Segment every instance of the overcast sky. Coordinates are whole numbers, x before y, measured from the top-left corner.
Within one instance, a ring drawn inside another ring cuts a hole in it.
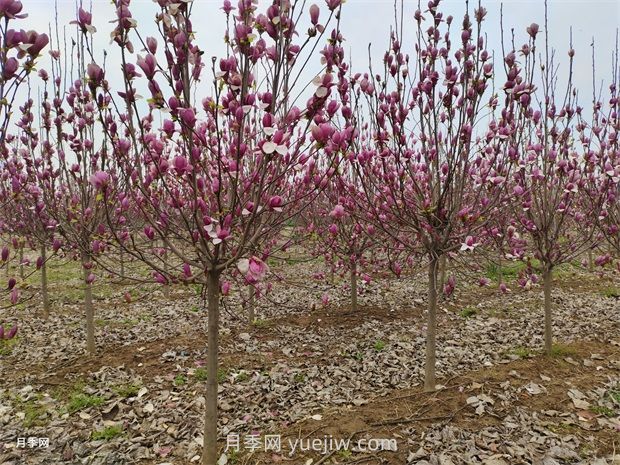
[[[561,63],[566,66],[569,46],[569,30],[573,27],[573,46],[575,50],[575,82],[580,91],[580,103],[588,108],[592,93],[591,43],[594,37],[596,45],[596,75],[599,86],[602,80],[607,87],[612,77],[612,64],[611,57],[615,47],[617,30],[620,24],[620,0],[550,0],[549,5],[549,31],[551,48],[556,49]],[[390,27],[393,23],[394,5],[392,0],[348,0],[343,7],[341,28],[346,41],[345,47],[353,62],[353,68],[362,72],[367,70],[368,56],[368,44],[372,43],[372,55],[376,69],[387,46]],[[482,2],[489,12],[483,29],[488,35],[488,48],[496,51],[496,58],[501,54],[500,37],[500,4],[504,4],[504,27],[506,31],[515,28],[517,47],[527,41],[526,27],[533,22],[544,25],[544,4],[542,0],[487,0]],[[194,0],[193,26],[197,31],[197,42],[207,57],[224,55],[224,46],[222,40],[225,24],[220,0]],[[101,56],[103,49],[112,51],[108,59],[108,78],[114,83],[116,44],[110,45],[110,32],[115,26],[109,22],[114,18],[114,8],[109,0],[92,0],[93,22],[98,31],[95,35],[95,48]],[[30,16],[20,22],[23,28],[47,31],[55,10],[53,0],[24,0],[24,9]],[[132,11],[145,35],[154,35],[153,17],[158,7],[150,0],[131,0]],[[405,0],[405,34],[404,47],[412,56],[415,31],[413,12],[417,6],[417,1]],[[440,9],[447,15],[453,15],[457,27],[465,10],[465,0],[443,0]],[[75,1],[58,0],[59,24],[66,25],[75,18]],[[314,0],[322,9],[322,19],[325,14],[324,0]],[[566,78],[567,67],[560,67],[560,78]],[[84,1],[85,9],[91,8],[91,2]],[[260,0],[261,7],[271,2]],[[476,1],[469,5],[472,11]],[[426,8],[426,0],[421,4]]]

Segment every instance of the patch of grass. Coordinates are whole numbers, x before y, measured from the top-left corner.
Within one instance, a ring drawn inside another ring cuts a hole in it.
[[[122,426],[109,426],[99,431],[93,431],[91,437],[92,441],[103,440],[110,440],[121,435],[123,431]]]
[[[509,353],[517,356],[521,358],[528,358],[534,356],[535,354],[532,350],[526,347],[520,346],[509,351]]]
[[[192,284],[191,287],[194,291],[196,295],[201,295],[202,291],[202,287],[203,288],[201,284]]]
[[[194,374],[195,378],[199,381],[206,381],[208,378],[208,373],[206,368],[200,367],[195,370]],[[223,368],[219,368],[217,372],[217,380],[220,384],[225,381],[228,374],[227,370]]]
[[[564,344],[555,344],[552,346],[551,355],[553,357],[559,357],[576,356],[577,354],[576,350],[569,346]]]
[[[548,429],[553,432],[557,434],[569,434],[574,432],[578,429],[574,425],[567,423],[558,423],[560,424],[551,425],[547,426]]]
[[[152,316],[148,314],[143,314],[138,317],[138,319],[139,321],[144,322],[148,322],[152,320]]]
[[[27,401],[25,401],[18,395],[13,399],[16,409],[23,411],[24,415],[23,424],[24,427],[29,428],[35,426],[45,426],[49,420],[44,418],[47,412],[47,408],[39,403],[43,396],[39,394],[36,394],[35,398],[32,398]]]
[[[227,456],[228,462],[229,464],[234,465],[238,463],[240,463],[240,452],[235,449],[231,449],[231,450],[227,452]]]
[[[184,375],[180,374],[174,377],[173,384],[176,386],[181,386],[187,383],[187,379]]]
[[[18,343],[20,338],[19,337],[15,337],[11,339],[0,339],[0,356],[7,356],[11,354],[13,350],[13,349]]]
[[[300,384],[305,382],[306,380],[306,378],[305,374],[300,372],[295,374],[293,380],[294,378],[294,382]]]
[[[270,324],[269,320],[264,319],[260,319],[256,318],[252,323],[252,325],[258,328],[266,327],[270,325]]]
[[[464,307],[466,308],[462,309],[460,313],[459,313],[461,317],[466,318],[472,317],[473,316],[477,314],[477,309],[473,307]]]
[[[191,311],[196,313],[200,311],[200,307],[196,305],[195,305],[190,308]]]
[[[238,382],[244,382],[248,380],[249,378],[249,377],[248,373],[244,372],[239,372],[235,378]]]
[[[128,326],[134,326],[138,324],[139,322],[139,320],[127,318],[126,318],[122,320],[122,324]]]
[[[615,402],[620,404],[620,390],[613,390],[609,392],[609,394],[610,398]]]
[[[69,413],[74,413],[78,411],[82,410],[86,408],[95,407],[102,405],[104,401],[102,397],[90,395],[81,392],[79,393],[73,393],[70,398],[67,407]]]
[[[612,298],[619,299],[620,297],[620,288],[615,287],[611,286],[613,287],[608,287],[604,289],[601,291],[601,295],[606,298]]]
[[[592,412],[597,414],[607,416],[607,417],[611,417],[615,416],[615,413],[613,409],[603,406],[591,406],[590,409]]]
[[[486,277],[495,281],[499,281],[500,273],[504,280],[509,279],[513,279],[517,277],[521,272],[527,268],[526,264],[517,260],[516,262],[509,262],[505,263],[500,267],[496,264],[493,263],[488,266],[486,270]]]
[[[96,319],[95,321],[95,325],[100,327],[105,326],[108,324],[108,321],[104,319]]]
[[[343,459],[348,459],[352,456],[352,452],[348,449],[341,449],[338,451],[338,455]]]
[[[114,388],[113,387],[113,391],[119,396],[124,398],[135,397],[138,393],[142,386],[137,383],[131,383],[129,384],[121,385]]]
[[[381,340],[377,340],[374,344],[374,349],[378,352],[384,349],[386,345],[386,343],[385,342]]]

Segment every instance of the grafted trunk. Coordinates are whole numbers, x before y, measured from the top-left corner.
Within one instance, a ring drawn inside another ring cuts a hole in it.
[[[352,311],[356,312],[358,310],[357,293],[357,264],[355,260],[351,261],[350,275],[351,301]]]
[[[207,371],[206,404],[204,430],[204,442],[202,460],[202,465],[216,465],[217,461],[217,399],[218,383],[217,379],[218,361],[219,310],[220,277],[220,273],[216,271],[210,271],[207,276],[208,280],[207,287],[208,331],[207,362]]]
[[[47,263],[46,248],[46,244],[42,242],[41,249],[41,256],[42,260],[41,271],[41,286],[43,309],[43,315],[45,319],[49,318],[50,309],[50,305],[48,291]]]
[[[438,259],[433,257],[430,263],[428,273],[428,312],[427,325],[426,348],[425,373],[424,390],[430,392],[435,391],[436,379],[436,375],[435,371],[436,365],[436,324],[437,302],[437,271]]]
[[[546,266],[543,275],[544,302],[545,324],[545,331],[544,335],[545,343],[545,351],[547,355],[551,355],[553,342],[552,323],[552,302],[551,298],[552,284],[552,269]]]
[[[87,351],[92,355],[96,352],[94,332],[95,330],[94,317],[94,310],[92,288],[92,284],[88,282],[89,271],[85,265],[90,262],[88,255],[82,255],[82,263],[84,291],[84,306],[86,317]]]

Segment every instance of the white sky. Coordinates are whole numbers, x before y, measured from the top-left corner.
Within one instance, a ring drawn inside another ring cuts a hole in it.
[[[550,47],[555,49],[562,64],[566,65],[568,60],[566,53],[569,47],[569,28],[573,26],[573,45],[576,52],[574,81],[580,92],[580,104],[589,110],[592,92],[591,44],[593,36],[596,42],[596,73],[598,85],[604,80],[606,88],[612,77],[611,57],[615,46],[617,29],[620,25],[620,0],[549,0]],[[368,67],[368,44],[372,42],[373,69],[378,70],[384,52],[388,44],[390,26],[393,22],[394,8],[392,0],[348,0],[343,7],[341,28],[346,41],[346,53],[351,56],[354,70],[364,72]],[[220,0],[194,0],[193,20],[199,46],[205,51],[204,60],[209,64],[209,56],[223,56],[224,46],[222,40],[225,24]],[[531,22],[537,22],[541,27],[539,47],[543,45],[544,0],[504,0],[504,27],[506,32],[515,27],[517,48],[527,41],[525,29]],[[108,59],[108,78],[114,88],[114,76],[116,44],[110,44],[109,34],[115,25],[109,23],[114,17],[114,8],[109,0],[92,0],[93,22],[98,31],[95,35],[95,49],[100,55],[104,49],[111,53]],[[54,0],[24,0],[24,11],[30,15],[27,19],[19,21],[19,28],[47,31],[54,16]],[[488,48],[496,51],[496,58],[501,54],[500,39],[500,0],[487,0],[482,3],[489,11],[483,29],[488,35]],[[150,0],[132,0],[132,11],[146,37],[154,34],[153,16],[159,7]],[[412,16],[418,1],[405,0],[405,31],[404,50],[412,55],[416,26]],[[440,6],[440,11],[454,16],[453,28],[457,33],[465,8],[465,0],[444,0]],[[58,0],[59,24],[66,25],[75,18],[75,1]],[[321,20],[327,15],[324,0],[309,0],[307,4],[317,3],[321,8]],[[567,67],[560,67],[560,78],[566,78]],[[472,14],[477,1],[469,3]],[[90,8],[91,2],[84,0],[85,9]],[[267,0],[260,0],[260,6],[268,4]],[[421,3],[425,10],[426,0]],[[46,67],[44,60],[40,67]]]

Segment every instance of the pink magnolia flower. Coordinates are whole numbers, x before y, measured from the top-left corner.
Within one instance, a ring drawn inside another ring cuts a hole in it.
[[[106,172],[98,171],[90,177],[89,181],[93,187],[98,190],[105,190],[109,182],[110,176]]]
[[[326,293],[324,293],[321,300],[323,306],[327,306],[329,304],[330,298],[329,300],[329,295]]]
[[[18,328],[17,324],[14,324],[8,332],[4,335],[4,339],[10,339],[14,338],[17,332]]]
[[[206,225],[205,224],[204,228],[207,233],[212,240],[212,243],[215,245],[219,244],[224,241],[229,239],[232,237],[229,229],[225,228],[222,228],[219,224],[215,225],[213,223]]]
[[[269,208],[275,211],[280,212],[282,211],[283,200],[282,197],[278,196],[272,196],[269,201]]]
[[[268,265],[260,259],[254,256],[253,256],[248,259],[242,259],[238,261],[237,267],[240,272],[244,275],[249,284],[254,284],[264,279],[269,270]]]
[[[154,278],[156,282],[160,284],[165,285],[168,283],[168,279],[165,276],[158,272],[154,272],[153,275]]]
[[[465,241],[461,246],[461,251],[473,251],[476,246],[479,245],[472,236],[467,236]]]
[[[221,285],[221,294],[226,296],[229,295],[231,288],[231,283],[227,281],[223,281]]]
[[[315,27],[318,23],[320,11],[319,7],[315,4],[312,4],[309,11],[310,13],[311,22]]]
[[[329,214],[329,216],[336,219],[340,219],[345,216],[345,210],[343,206],[339,204],[334,207],[334,208]]]
[[[17,288],[13,288],[10,294],[10,300],[13,305],[17,304],[19,297],[19,292]]]

